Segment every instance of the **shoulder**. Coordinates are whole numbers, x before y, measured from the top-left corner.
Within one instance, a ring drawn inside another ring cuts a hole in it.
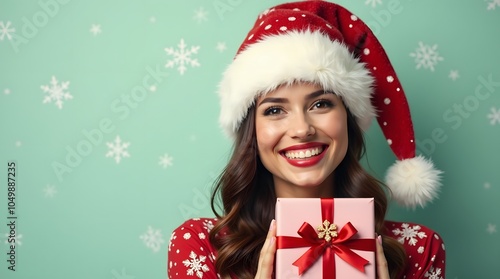
[[[204,243],[208,244],[209,233],[214,226],[218,219],[212,218],[192,218],[184,222],[179,226],[173,230],[170,240],[169,247],[169,251],[174,248],[181,240],[184,242],[186,241],[198,243]]]
[[[215,264],[216,252],[209,240],[209,234],[217,221],[215,218],[194,218],[186,221],[172,231],[168,247],[167,264],[167,271],[170,278],[177,278],[182,275],[192,275],[194,274],[200,278],[214,278],[219,277],[215,271]]]
[[[193,232],[206,233],[207,235],[214,226],[216,224],[217,220],[216,218],[193,218],[185,221],[173,231],[173,233],[182,234],[180,233],[187,232],[185,233]]]
[[[385,221],[386,235],[395,239],[402,244],[407,254],[408,266],[407,275],[413,275],[418,274],[429,277],[431,275],[436,275],[432,278],[444,278],[445,260],[445,247],[444,242],[440,235],[435,231],[428,227],[420,224],[408,222]]]

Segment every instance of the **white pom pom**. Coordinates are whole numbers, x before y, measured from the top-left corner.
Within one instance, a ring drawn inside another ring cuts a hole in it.
[[[415,209],[417,205],[424,207],[426,203],[431,201],[438,196],[439,189],[441,185],[440,178],[442,171],[435,169],[433,163],[421,156],[419,156],[412,158],[398,161],[389,168],[386,177],[386,183],[392,192],[392,196],[397,203],[406,207]]]

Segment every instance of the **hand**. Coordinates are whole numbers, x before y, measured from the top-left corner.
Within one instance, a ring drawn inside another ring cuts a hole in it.
[[[271,222],[267,236],[263,246],[260,253],[258,265],[258,269],[256,274],[255,279],[268,279],[272,278],[273,271],[274,265],[274,260],[276,248],[276,224],[274,218]]]
[[[376,244],[376,261],[377,265],[376,266],[377,274],[377,278],[380,279],[390,279],[389,274],[387,262],[383,249],[382,242],[382,238],[380,235],[377,237]]]

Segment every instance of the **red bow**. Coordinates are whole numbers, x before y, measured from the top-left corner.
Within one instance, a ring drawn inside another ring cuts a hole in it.
[[[302,275],[310,266],[323,255],[323,279],[335,279],[335,254],[348,263],[363,273],[365,272],[364,266],[370,262],[351,250],[375,251],[375,239],[352,239],[357,233],[356,228],[349,222],[339,231],[337,236],[330,241],[320,238],[317,231],[308,223],[304,222],[297,232],[302,237],[280,236],[277,237],[277,248],[280,249],[304,247],[310,247],[305,253],[296,260],[293,264],[299,268],[299,275]],[[322,219],[328,221],[333,224],[333,199],[321,199]]]

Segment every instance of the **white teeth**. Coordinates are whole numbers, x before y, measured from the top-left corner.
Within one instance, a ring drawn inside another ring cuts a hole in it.
[[[323,150],[322,146],[317,148],[302,150],[297,152],[289,151],[285,153],[285,156],[289,159],[295,159],[299,158],[301,159],[308,158],[320,154]]]

